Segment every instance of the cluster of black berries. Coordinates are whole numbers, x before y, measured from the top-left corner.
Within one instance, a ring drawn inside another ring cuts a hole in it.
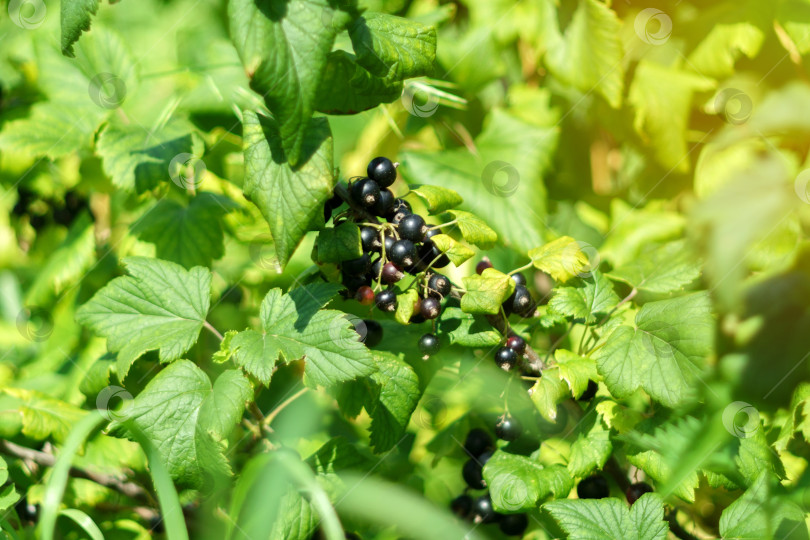
[[[580,499],[601,499],[609,496],[609,488],[607,480],[601,475],[596,474],[580,481],[577,487],[577,494]],[[646,493],[652,492],[653,488],[648,484],[644,482],[640,482],[632,484],[628,487],[625,493],[627,501],[631,505],[635,503],[640,497]]]
[[[504,534],[518,536],[523,534],[528,525],[528,519],[526,514],[500,514],[494,510],[490,494],[486,492],[475,498],[468,494],[466,492],[452,500],[450,505],[451,511],[460,518],[482,524],[497,523]],[[484,429],[474,428],[468,434],[465,440],[464,449],[469,457],[462,469],[462,475],[470,490],[484,490],[487,486],[483,476],[483,467],[492,456],[495,448],[491,437]],[[508,416],[502,416],[495,427],[497,437],[507,441],[514,441],[521,435],[522,429],[517,420]]]
[[[378,157],[369,162],[367,176],[350,183],[349,192],[353,208],[362,210],[348,217],[359,224],[363,255],[341,263],[342,283],[356,300],[365,305],[375,304],[382,312],[394,312],[397,307],[397,294],[393,287],[407,273],[412,275],[425,274],[418,286],[419,296],[415,305],[411,322],[418,323],[438,318],[442,309],[441,301],[450,294],[452,285],[448,277],[433,270],[450,264],[448,257],[437,248],[430,239],[441,232],[436,228],[430,228],[423,217],[414,213],[408,202],[395,196],[389,188],[396,179],[396,165],[386,158]],[[425,356],[435,354],[439,348],[439,339],[433,334],[426,334],[419,340],[419,348]],[[343,203],[342,199],[333,197],[325,206],[325,218],[329,219],[333,211]]]
[[[89,209],[88,199],[76,191],[68,190],[65,194],[63,199],[52,198],[48,199],[41,198],[38,194],[20,185],[18,189],[18,199],[12,210],[12,214],[19,217],[27,216],[31,227],[38,231],[48,225],[50,221],[68,227],[81,211]]]

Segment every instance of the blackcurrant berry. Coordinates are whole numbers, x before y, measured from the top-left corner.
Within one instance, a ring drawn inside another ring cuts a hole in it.
[[[465,519],[469,516],[473,503],[473,499],[468,495],[462,494],[451,501],[450,508],[454,515],[461,519]]]
[[[397,225],[397,230],[401,238],[404,238],[418,243],[423,241],[427,232],[427,227],[423,218],[417,214],[409,214],[411,215],[404,216]]]
[[[476,273],[480,275],[481,274],[482,274],[485,269],[493,267],[492,263],[487,259],[482,259],[484,260],[479,261],[476,266]]]
[[[528,525],[528,519],[526,514],[510,514],[501,516],[499,523],[499,528],[505,535],[512,536],[521,536],[524,532]]]
[[[400,239],[393,244],[389,253],[387,254],[391,261],[402,267],[412,266],[416,259],[417,251],[416,247],[412,241],[404,239]]]
[[[432,274],[428,281],[428,295],[432,297],[443,298],[451,293],[451,282],[447,277],[441,274]]]
[[[486,483],[483,478],[483,473],[482,471],[483,465],[473,457],[465,462],[462,469],[462,477],[469,487],[477,490],[486,488]]]
[[[371,305],[375,300],[375,295],[371,287],[365,285],[358,288],[355,294],[357,301],[364,305]]]
[[[526,349],[526,342],[522,337],[515,335],[508,337],[506,342],[506,346],[511,349],[517,354],[520,355],[524,353]]]
[[[402,199],[395,199],[394,205],[389,214],[385,216],[390,223],[397,224],[406,216],[412,214],[412,210],[410,204],[406,201]]]
[[[341,267],[344,273],[357,275],[366,273],[370,270],[371,264],[370,254],[365,253],[360,257],[354,259],[342,262]]]
[[[371,208],[371,210],[374,215],[382,217],[388,214],[394,206],[395,196],[389,189],[382,189],[377,201]]]
[[[383,290],[378,292],[376,296],[376,306],[381,310],[387,312],[391,312],[395,311],[397,302],[396,293],[392,290]]]
[[[441,307],[440,303],[438,299],[431,297],[429,297],[421,300],[420,313],[424,318],[429,320],[437,318],[441,312]]]
[[[493,442],[489,434],[481,428],[475,428],[470,430],[465,440],[464,449],[471,457],[477,458],[493,447]]]
[[[485,524],[494,522],[498,516],[493,507],[490,496],[488,493],[474,500],[471,514],[475,522]]]
[[[425,234],[424,241],[428,241],[429,240],[433,237],[437,235],[442,234],[440,230],[441,229],[433,228],[429,228],[427,232]],[[429,224],[428,227],[432,227]]]
[[[495,434],[499,439],[507,441],[514,441],[518,439],[522,433],[522,427],[516,419],[510,416],[502,416],[496,424],[495,429]]]
[[[426,320],[425,318],[421,316],[421,314],[415,311],[414,313],[409,320],[410,323],[416,324],[420,324],[425,322]]]
[[[371,263],[370,273],[372,281],[378,281],[380,278],[383,262],[382,258],[377,258]]]
[[[528,289],[522,285],[517,285],[514,292],[507,301],[512,312],[520,315],[524,315],[535,309],[535,304]]]
[[[505,371],[509,371],[517,364],[518,358],[516,352],[512,349],[508,347],[500,347],[495,354],[495,361],[498,366]]]
[[[526,286],[527,282],[526,278],[523,274],[519,273],[515,273],[517,274],[512,274],[511,277],[517,286],[518,285]]]
[[[368,226],[360,227],[360,234],[362,246],[364,252],[373,252],[380,251],[382,245],[379,236],[377,229]]]
[[[369,178],[364,178],[354,182],[351,186],[351,196],[354,202],[359,205],[368,208],[372,207],[379,200],[380,194],[380,188],[378,184]]]
[[[382,266],[381,277],[383,282],[390,284],[397,282],[402,279],[403,275],[404,275],[400,268],[396,266],[393,262],[387,262]]]
[[[423,335],[419,340],[418,345],[420,351],[423,355],[430,356],[435,354],[439,351],[440,347],[440,343],[438,337],[433,334],[428,333]]]
[[[599,475],[594,475],[584,479],[577,484],[577,494],[580,499],[601,499],[609,496],[609,487],[606,479]]]
[[[595,396],[598,389],[598,383],[592,380],[589,380],[586,390],[582,394],[578,399],[580,401],[590,401]]]
[[[393,236],[389,235],[385,235],[384,238],[384,244],[386,252],[386,254],[389,254],[396,240]]]
[[[434,268],[440,269],[450,264],[450,259],[431,242],[425,241],[419,249],[419,257],[418,262],[426,268],[429,264]]]
[[[487,450],[478,457],[477,460],[480,464],[483,467],[490,459],[493,455],[493,454],[492,450]]]
[[[638,482],[640,483],[635,483],[629,486],[626,491],[626,496],[627,500],[630,505],[634,504],[640,497],[646,493],[652,492],[653,488],[648,484],[644,482]]]
[[[383,335],[383,330],[381,325],[376,321],[368,319],[364,319],[363,322],[365,332],[360,332],[361,340],[367,347],[372,348],[379,344],[381,342]]]
[[[351,292],[357,291],[361,287],[369,284],[370,280],[366,274],[348,274],[344,272],[342,275],[342,284]]]
[[[376,157],[369,162],[367,169],[367,175],[378,183],[382,187],[387,187],[393,184],[396,179],[396,168],[389,158],[381,157]]]

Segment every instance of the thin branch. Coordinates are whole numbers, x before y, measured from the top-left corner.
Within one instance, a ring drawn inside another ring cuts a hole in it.
[[[204,320],[203,324],[205,328],[206,328],[214,334],[220,341],[224,341],[224,336],[217,330],[206,320]]]
[[[700,540],[700,539],[687,531],[683,528],[677,520],[676,517],[677,512],[673,510],[674,511],[667,512],[665,516],[666,521],[669,523],[670,532],[680,539],[685,540]]]
[[[308,391],[308,387],[304,387],[275,407],[275,409],[265,416],[263,423],[265,426],[269,426],[278,414],[282,411],[299,397]]]

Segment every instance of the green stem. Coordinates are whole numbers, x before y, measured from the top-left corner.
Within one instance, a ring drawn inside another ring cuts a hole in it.
[[[511,276],[524,270],[530,269],[534,266],[532,262],[528,263],[528,264],[513,270],[508,273],[507,275]]]

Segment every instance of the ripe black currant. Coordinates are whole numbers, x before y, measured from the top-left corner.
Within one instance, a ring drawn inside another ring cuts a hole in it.
[[[342,276],[342,284],[351,292],[357,291],[361,287],[369,284],[370,280],[366,274],[349,274],[343,271]]]
[[[515,335],[508,337],[506,342],[506,346],[511,349],[517,354],[520,355],[524,353],[526,349],[526,342],[522,337]]]
[[[427,227],[423,218],[417,214],[409,214],[411,215],[404,216],[397,225],[397,230],[401,238],[404,238],[418,243],[423,241],[427,232]]]
[[[374,215],[382,217],[388,214],[394,206],[395,196],[389,189],[381,189],[379,197],[376,203],[370,208]]]
[[[498,366],[505,371],[509,371],[517,364],[518,358],[516,352],[512,349],[508,347],[500,347],[495,354],[495,361]]]
[[[432,274],[428,281],[428,295],[437,298],[443,298],[451,293],[451,282],[447,277],[441,274]]]
[[[509,514],[501,516],[499,523],[499,528],[505,535],[512,536],[522,536],[528,525],[528,519],[526,514]]]
[[[360,227],[360,234],[362,246],[364,252],[373,252],[380,251],[382,245],[379,236],[377,229],[368,226]]]
[[[507,301],[512,312],[520,315],[524,315],[535,308],[535,304],[528,289],[522,285],[517,285],[514,292]]]
[[[368,347],[373,348],[381,342],[383,335],[383,330],[381,325],[376,321],[368,319],[363,319],[364,331],[360,333],[362,342]]]
[[[393,184],[396,179],[396,168],[389,158],[381,157],[376,157],[369,162],[367,169],[367,175],[378,183],[382,187],[387,187]]]
[[[595,396],[598,389],[598,383],[592,380],[589,380],[586,390],[582,394],[578,399],[580,401],[590,401]]]
[[[432,268],[442,268],[450,264],[450,259],[430,241],[425,241],[419,249],[419,261],[425,268],[432,263]]]
[[[397,224],[406,216],[412,214],[412,210],[410,204],[406,201],[402,199],[395,199],[394,205],[389,214],[385,216],[390,223]]]
[[[365,274],[370,270],[371,264],[370,254],[365,253],[360,257],[354,259],[342,262],[341,267],[344,273],[351,275]]]
[[[400,239],[393,244],[390,251],[387,255],[389,259],[401,267],[407,267],[413,265],[416,259],[417,251],[416,247],[412,241],[405,239]]]
[[[454,515],[461,519],[465,519],[469,516],[473,503],[473,499],[468,495],[462,494],[451,501],[450,508]]]
[[[626,496],[627,500],[630,505],[634,504],[640,497],[646,493],[652,492],[653,488],[648,484],[644,482],[638,482],[640,483],[635,483],[629,486],[626,491]]]
[[[388,284],[391,284],[399,281],[404,275],[400,268],[394,263],[389,261],[382,266],[381,275],[382,281]]]
[[[516,419],[510,416],[501,416],[495,426],[495,434],[499,439],[507,441],[514,441],[518,439],[522,433],[522,427]]]
[[[527,282],[526,278],[523,274],[519,273],[515,273],[517,274],[512,274],[511,277],[517,286],[518,285],[526,286]]]
[[[465,462],[462,469],[462,477],[469,487],[477,490],[486,488],[486,483],[483,478],[483,473],[482,471],[483,465],[473,457]]]
[[[603,476],[598,475],[594,475],[580,481],[577,487],[577,494],[580,499],[601,499],[609,496],[609,487],[607,481]]]
[[[490,496],[488,493],[474,500],[471,514],[475,522],[485,524],[494,522],[498,516],[493,507]]]
[[[440,303],[438,299],[431,297],[426,298],[422,299],[420,309],[420,313],[424,318],[429,320],[437,318],[441,312],[441,307]]]
[[[386,252],[386,254],[390,253],[392,247],[396,240],[392,235],[385,234],[384,239],[384,244]]]
[[[481,428],[475,428],[470,430],[465,440],[464,449],[471,457],[477,458],[493,447],[493,442],[489,434]]]
[[[435,354],[439,351],[440,347],[440,342],[437,336],[433,334],[428,333],[423,335],[419,340],[418,345],[420,351],[423,355],[430,356]]]
[[[480,275],[481,274],[482,274],[484,270],[488,268],[492,268],[493,266],[489,259],[484,259],[480,261],[479,261],[476,266],[476,273]]]
[[[351,196],[353,200],[357,204],[364,207],[369,208],[376,204],[380,196],[380,188],[378,184],[369,178],[363,178],[351,184]]]
[[[383,290],[378,292],[375,299],[376,301],[376,305],[381,311],[391,312],[395,311],[397,302],[396,293],[392,290]]]
[[[357,301],[364,305],[371,305],[375,300],[375,295],[371,287],[365,285],[358,288],[355,294]]]

